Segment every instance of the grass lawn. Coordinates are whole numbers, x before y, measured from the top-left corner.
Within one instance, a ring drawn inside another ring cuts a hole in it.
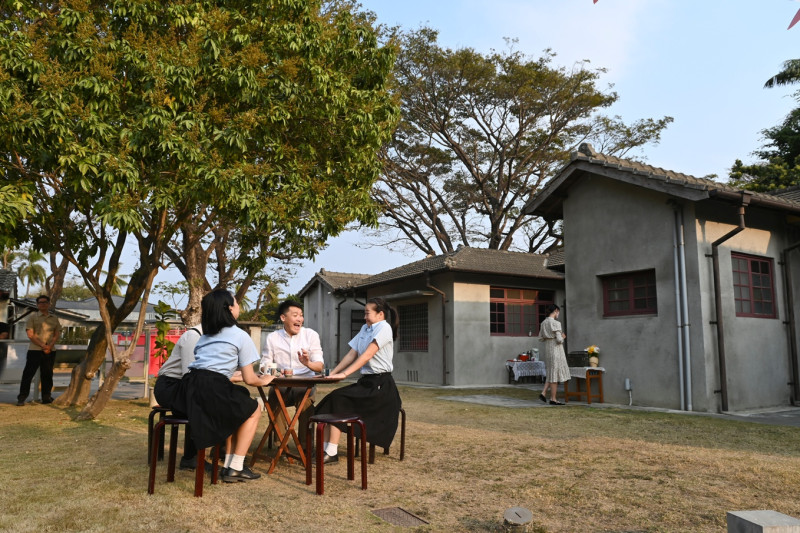
[[[147,495],[146,429],[149,407],[142,401],[112,401],[95,422],[74,422],[77,411],[36,404],[23,407],[0,405],[0,466],[3,482],[0,497],[0,530],[19,532],[68,531],[127,532],[231,531],[290,532],[407,531],[376,518],[370,511],[398,506],[430,522],[414,531],[502,531],[503,511],[514,506],[529,508],[534,515],[532,532],[725,531],[726,510],[771,509],[800,518],[800,428],[761,425],[708,417],[575,406],[539,408],[503,408],[436,399],[440,396],[488,394],[535,399],[538,393],[525,389],[462,390],[400,387],[408,420],[405,462],[398,461],[399,440],[388,458],[378,453],[376,464],[369,467],[369,489],[361,492],[359,481],[347,482],[345,462],[326,468],[326,495],[316,497],[313,485],[306,487],[303,467],[282,462],[273,474],[250,483],[206,485],[203,498],[193,498],[193,472],[177,472],[175,484],[165,484],[166,464],[159,464],[155,495]],[[267,425],[263,416],[256,442]],[[254,468],[265,475],[264,462]],[[323,387],[318,393],[319,398],[331,388]]]

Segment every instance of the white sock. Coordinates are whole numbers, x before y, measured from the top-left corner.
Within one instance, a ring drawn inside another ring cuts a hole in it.
[[[326,454],[330,456],[334,456],[338,454],[338,444],[334,444],[334,443],[329,442],[325,444],[325,448],[324,449]]]
[[[230,468],[237,471],[242,471],[243,467],[245,456],[241,455],[237,455],[233,454]]]
[[[234,456],[233,454],[226,454],[225,457],[223,467],[225,468],[229,468]]]

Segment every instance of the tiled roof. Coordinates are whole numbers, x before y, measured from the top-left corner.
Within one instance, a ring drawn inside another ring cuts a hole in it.
[[[788,188],[770,192],[771,195],[796,202],[800,202],[800,186],[796,186]]]
[[[356,287],[361,281],[369,277],[369,274],[349,273],[344,273],[328,271],[324,269],[320,269],[320,271],[314,275],[298,293],[298,297],[304,295],[317,280],[326,285],[329,290],[345,290]]]
[[[547,268],[547,256],[527,253],[463,247],[456,251],[445,254],[433,256],[371,276],[359,283],[357,287],[366,288],[385,283],[421,275],[427,272],[436,273],[445,271],[511,275],[535,278],[563,279],[563,275]]]
[[[13,295],[16,284],[17,275],[13,270],[0,268],[0,290],[6,291]]]
[[[635,161],[607,155],[595,151],[591,144],[585,143],[580,146],[579,150],[571,153],[570,160],[526,206],[525,211],[529,213],[536,212],[543,202],[571,176],[570,168],[581,164],[602,169],[621,172],[611,176],[618,177],[627,175],[645,178],[644,187],[650,184],[655,188],[658,183],[680,189],[695,191],[701,195],[693,199],[705,199],[715,194],[734,195],[746,194],[752,203],[758,203],[767,207],[795,211],[800,211],[800,201],[789,196],[746,191],[705,178],[700,178]],[[561,200],[550,199],[557,202]]]
[[[549,268],[558,270],[563,272],[564,268],[565,258],[564,248],[560,248],[551,252],[547,254],[547,267]]]

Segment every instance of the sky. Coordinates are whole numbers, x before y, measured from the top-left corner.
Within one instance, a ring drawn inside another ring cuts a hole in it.
[[[590,67],[608,69],[598,83],[618,93],[620,99],[606,113],[620,116],[627,124],[641,118],[673,117],[658,146],[648,146],[636,154],[652,165],[700,177],[716,174],[723,181],[735,160],[754,161],[751,153],[762,146],[761,130],[777,125],[797,105],[791,94],[800,87],[763,88],[764,82],[779,71],[784,61],[799,57],[800,25],[787,29],[800,6],[797,0],[596,0],[517,0],[362,0],[362,7],[375,13],[378,23],[410,29],[427,26],[439,31],[439,45],[450,48],[472,48],[482,53],[507,49],[506,38],[516,39],[515,49],[536,58],[548,47],[556,53],[553,65],[568,67],[587,59]],[[312,261],[305,261],[294,272],[283,294],[297,293],[321,268],[337,272],[375,274],[423,258],[421,252],[407,255],[378,248],[363,249],[364,237],[353,231],[330,240],[327,247]]]

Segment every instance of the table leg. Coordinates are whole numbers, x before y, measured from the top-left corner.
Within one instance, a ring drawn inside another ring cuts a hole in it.
[[[296,410],[294,416],[290,418],[286,405],[279,387],[273,387],[277,399],[280,407],[280,411],[287,422],[287,430],[280,438],[280,444],[267,473],[271,474],[277,464],[281,454],[286,450],[291,464],[292,456],[288,454],[287,448],[289,441],[289,437],[292,437],[298,450],[298,457],[305,467],[307,459],[295,429],[297,422],[302,411],[302,407],[305,403],[310,395],[311,387],[307,387],[302,400],[297,404],[301,407]],[[275,434],[280,434],[276,423]]]

